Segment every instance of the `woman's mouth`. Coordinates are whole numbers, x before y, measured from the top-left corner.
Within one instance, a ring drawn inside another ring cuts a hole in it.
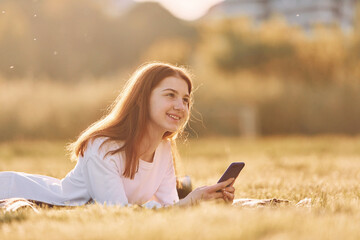
[[[175,120],[179,120],[182,118],[176,115],[171,114],[167,114],[167,116],[169,116],[171,118]]]

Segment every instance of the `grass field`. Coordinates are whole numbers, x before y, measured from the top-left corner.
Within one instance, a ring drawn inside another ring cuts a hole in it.
[[[312,199],[311,208],[303,207],[298,208],[291,204],[278,207],[248,208],[235,207],[218,202],[208,202],[189,208],[172,207],[167,209],[151,210],[138,207],[125,208],[90,205],[74,208],[50,209],[42,209],[39,214],[26,210],[10,213],[0,213],[0,239],[217,239],[360,239],[360,137],[322,136],[324,137],[280,137],[249,140],[234,138],[222,138],[192,139],[180,145],[183,172],[190,175],[195,186],[214,184],[232,161],[245,161],[246,165],[236,182],[236,198],[276,198],[287,199],[294,203],[306,197]],[[67,159],[64,148],[65,142],[18,141],[0,143],[0,171],[10,170],[49,175],[55,177],[62,178],[76,164]]]

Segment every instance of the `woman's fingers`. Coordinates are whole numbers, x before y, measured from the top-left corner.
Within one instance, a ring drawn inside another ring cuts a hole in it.
[[[232,202],[234,198],[234,194],[223,190],[220,192],[218,192],[212,193],[210,199],[215,199],[222,198],[227,202]]]
[[[232,202],[234,198],[234,194],[230,193],[226,191],[223,191],[224,197],[223,197],[226,203],[227,202]]]
[[[226,187],[224,190],[228,192],[233,193],[235,192],[235,188],[231,186],[230,187]]]
[[[226,196],[230,199],[233,199],[234,198],[234,194],[229,192],[225,192],[227,191],[224,192]]]
[[[218,183],[208,187],[208,190],[211,192],[215,192],[219,190],[224,189],[226,186],[231,184],[234,180],[234,178],[231,178],[223,182]]]
[[[223,198],[223,196],[224,196],[222,192],[216,192],[211,194],[211,199],[214,199]]]

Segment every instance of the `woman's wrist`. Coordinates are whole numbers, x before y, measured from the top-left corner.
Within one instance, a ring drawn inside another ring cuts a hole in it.
[[[176,204],[177,206],[181,206],[181,207],[189,205],[188,204],[186,198],[182,198],[184,199],[180,199]]]
[[[190,206],[198,204],[200,199],[197,200],[196,194],[194,194],[194,191],[193,191],[184,198],[179,200],[178,204],[176,205],[183,206]]]
[[[191,200],[190,193],[189,195],[182,199],[180,199],[178,203],[177,204],[177,205],[182,207],[187,206],[193,205]]]

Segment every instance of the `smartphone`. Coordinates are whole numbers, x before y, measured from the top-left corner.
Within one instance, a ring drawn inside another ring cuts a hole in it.
[[[236,179],[240,172],[243,168],[245,165],[245,163],[243,162],[234,162],[230,164],[230,165],[221,177],[218,182],[219,183],[228,180],[229,178],[233,178]],[[228,187],[232,184],[229,184],[229,185],[225,187]],[[220,190],[219,191],[220,193]]]

